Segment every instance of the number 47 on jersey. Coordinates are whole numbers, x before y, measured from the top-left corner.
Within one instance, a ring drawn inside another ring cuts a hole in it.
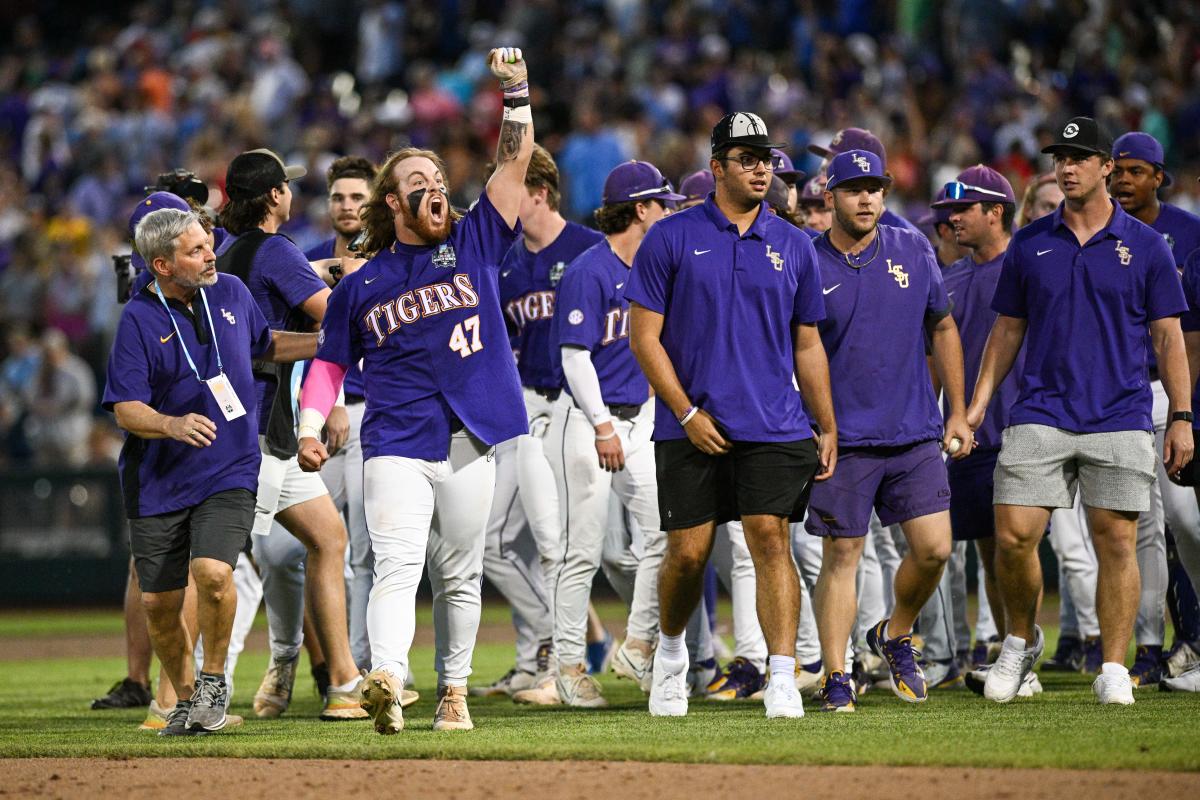
[[[449,348],[459,353],[460,357],[465,358],[482,349],[483,345],[480,339],[479,326],[479,315],[474,315],[456,325],[449,340]]]

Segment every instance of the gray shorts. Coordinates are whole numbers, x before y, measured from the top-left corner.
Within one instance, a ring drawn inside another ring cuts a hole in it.
[[[1044,425],[1024,424],[1006,428],[994,476],[994,504],[1064,508],[1072,507],[1077,485],[1082,493],[1083,504],[1096,508],[1129,512],[1149,511],[1151,489],[1156,478],[1157,455],[1153,435],[1150,431],[1128,431],[1093,433],[1075,433]]]

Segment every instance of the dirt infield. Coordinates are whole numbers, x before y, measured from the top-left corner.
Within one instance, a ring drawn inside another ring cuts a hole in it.
[[[210,797],[332,797],[383,793],[391,800],[406,798],[463,798],[619,797],[623,800],[665,800],[678,797],[835,797],[839,800],[875,800],[891,786],[903,786],[905,793],[919,792],[923,800],[958,799],[975,796],[1056,800],[1073,797],[1142,799],[1159,796],[1200,797],[1200,775],[1164,772],[1091,772],[1060,770],[937,768],[742,766],[616,762],[379,761],[370,762],[227,759],[48,759],[0,760],[0,795],[19,797],[93,798],[119,794],[124,798],[162,798],[165,786],[180,794]]]

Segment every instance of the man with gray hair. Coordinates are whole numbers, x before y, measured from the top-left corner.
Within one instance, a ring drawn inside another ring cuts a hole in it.
[[[253,523],[260,457],[257,422],[243,404],[254,406],[252,359],[285,362],[313,357],[317,335],[271,331],[247,287],[234,276],[218,273],[210,239],[195,213],[163,208],[146,216],[135,229],[135,243],[154,279],[137,291],[122,312],[108,366],[103,403],[127,434],[118,465],[130,530],[130,548],[141,589],[152,645],[180,698],[160,735],[194,735],[219,730],[226,724],[225,660],[236,604],[231,572]],[[194,674],[190,636],[180,617],[189,570],[198,588],[199,632],[204,642],[204,662],[198,679]]]

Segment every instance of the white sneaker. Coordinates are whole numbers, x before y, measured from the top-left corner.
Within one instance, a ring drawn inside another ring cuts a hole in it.
[[[1102,666],[1101,672],[1093,683],[1092,688],[1100,704],[1110,704],[1131,705],[1135,702],[1133,692],[1133,685],[1128,670],[1122,665],[1107,663]]]
[[[781,677],[780,679],[771,681],[764,692],[764,701],[767,719],[780,718],[802,718],[804,714],[802,698],[796,687],[794,678]]]
[[[1041,657],[1044,646],[1044,639],[1040,627],[1035,625],[1035,639],[1032,646],[1026,647],[1023,640],[1011,635],[1007,636],[995,663],[988,669],[983,695],[988,699],[1002,703],[1006,703],[1017,697],[1027,675],[1032,669],[1033,664]]]
[[[810,693],[819,689],[824,678],[825,672],[823,666],[815,672],[810,672],[804,669],[798,660],[795,671],[795,685],[797,690],[802,694]]]
[[[964,674],[964,682],[967,688],[979,695],[983,695],[988,672],[991,664]],[[1029,698],[1037,694],[1043,693],[1043,688],[1036,672],[1030,671],[1025,677],[1017,693],[1017,697],[1024,698]]]
[[[687,715],[688,701],[686,679],[689,664],[686,659],[677,665],[666,665],[657,653],[652,666],[652,682],[649,700],[649,711],[652,716],[672,716],[681,717]]]
[[[482,697],[491,696],[511,696],[516,692],[531,688],[535,685],[535,677],[533,673],[520,670],[514,667],[503,676],[491,684],[469,688],[469,695]]]
[[[611,669],[618,677],[628,679],[638,684],[643,691],[649,691],[653,660],[653,650],[644,653],[640,648],[630,647],[627,639],[617,650],[611,661]]]
[[[1172,678],[1178,678],[1200,665],[1200,653],[1187,642],[1181,644],[1167,657],[1167,671]]]
[[[592,675],[588,674],[586,663],[575,666],[561,666],[556,683],[556,689],[558,698],[563,704],[576,707],[591,708],[598,708],[605,707],[609,704],[602,694],[600,685]]]
[[[1159,686],[1161,691],[1169,691],[1200,692],[1200,663],[1198,663],[1189,670],[1176,677],[1161,679]]]

